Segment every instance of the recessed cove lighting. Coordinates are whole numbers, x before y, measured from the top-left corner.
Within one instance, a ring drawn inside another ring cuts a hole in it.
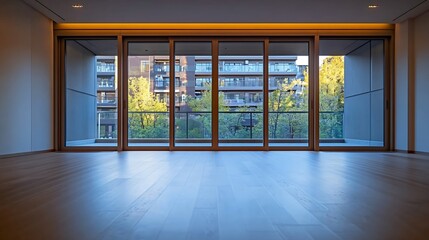
[[[83,4],[73,4],[72,7],[75,8],[83,8]]]
[[[367,8],[373,9],[377,8],[380,6],[375,4],[371,4],[367,6],[369,7]]]

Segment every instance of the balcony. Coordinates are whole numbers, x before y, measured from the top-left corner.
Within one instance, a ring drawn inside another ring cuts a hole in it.
[[[195,69],[195,73],[198,74],[200,74],[211,75],[212,71],[212,65],[210,64],[198,64],[198,62]]]
[[[255,101],[243,99],[225,99],[225,105],[231,107],[253,107],[262,106],[263,102],[261,101]]]
[[[103,98],[98,98],[97,101],[97,105],[102,107],[103,106],[116,106],[117,101],[116,97],[105,97]]]
[[[263,137],[263,112],[257,111],[219,111],[219,143],[233,143],[242,144],[262,141]],[[128,131],[129,141],[133,143],[168,143],[169,137],[169,112],[128,112]],[[304,111],[274,112],[269,112],[269,144],[294,143],[300,144],[308,142],[308,112]],[[211,127],[212,119],[212,112],[175,112],[175,130],[176,142],[187,143],[191,143],[210,142],[212,137]],[[327,111],[320,113],[320,131],[321,143],[334,142],[343,143],[343,112],[331,112]],[[116,124],[117,120],[117,116],[116,112],[99,112],[97,115],[97,123],[102,124]]]
[[[224,91],[229,90],[262,90],[263,86],[263,80],[261,79],[243,79],[225,78],[221,78],[219,81],[219,89]]]
[[[98,80],[97,83],[97,90],[100,91],[115,91],[115,85],[113,79],[111,80],[106,80],[102,79],[104,80]]]
[[[269,69],[269,74],[272,75],[281,74],[279,75],[290,74],[295,75],[298,71],[296,65],[290,64],[271,64],[270,62]]]
[[[161,80],[155,80],[154,83],[154,90],[157,91],[161,90],[162,91],[169,90],[169,79],[163,79]]]
[[[116,125],[117,123],[117,112],[107,111],[98,111],[97,114],[97,118],[98,122],[102,125]]]
[[[262,75],[263,73],[263,65],[256,65],[252,66],[248,65],[229,65],[231,66],[226,65],[224,66],[220,66],[219,69],[219,75]]]
[[[219,90],[223,91],[236,90],[261,90],[262,92],[263,87],[263,83],[262,79],[260,80],[244,80],[232,81],[230,80],[226,81],[222,79],[219,79]],[[283,84],[287,83],[287,80],[281,79],[283,80],[271,79],[270,77],[269,82],[269,90],[271,91],[276,90],[281,88]],[[206,86],[211,84],[211,81],[208,81],[204,83],[202,82],[197,82],[195,85],[195,90],[200,91],[206,90],[209,88]]]
[[[168,64],[155,64],[153,67],[155,73],[157,74],[168,75],[170,70],[170,65]],[[178,64],[176,64],[175,67],[175,72],[180,72],[186,70],[185,68],[180,68],[182,67]]]
[[[114,86],[101,86],[99,85],[97,89],[97,91],[109,92],[113,92],[116,91],[116,90]]]
[[[97,74],[108,73],[115,73],[115,64],[113,63],[97,62]]]

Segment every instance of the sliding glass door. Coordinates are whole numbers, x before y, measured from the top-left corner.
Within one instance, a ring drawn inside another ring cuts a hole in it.
[[[309,89],[310,85],[309,76],[309,42],[271,42],[269,45],[269,97],[268,102],[269,108],[269,146],[276,147],[309,147]]]
[[[319,142],[321,147],[333,147],[337,148],[350,147],[383,147],[385,132],[385,93],[384,89],[385,81],[385,52],[384,40],[380,39],[324,39],[320,39],[319,70]]]
[[[174,47],[175,51],[175,72],[174,90],[175,88],[174,135],[175,139],[174,146],[179,147],[208,147],[212,146],[212,71],[211,42],[176,42]]]
[[[62,103],[62,148],[73,148],[181,150],[248,150],[361,149],[385,149],[388,137],[388,85],[385,80],[388,75],[387,40],[382,38],[339,38],[323,37],[319,39],[305,38],[181,38],[130,38],[119,39],[65,38],[61,41],[63,62]],[[118,50],[118,42],[124,45]]]
[[[127,48],[127,78],[125,82],[127,83],[127,109],[128,113],[127,124],[127,145],[134,147],[169,147],[170,132],[169,129],[170,125],[169,104],[174,104],[174,100],[170,102],[170,77],[169,42],[129,42]]]
[[[117,40],[103,39],[85,39],[77,38],[64,40],[64,84],[63,82],[65,108],[64,115],[64,146],[73,148],[113,147],[117,147],[118,120],[117,116],[118,76]]]
[[[264,86],[263,82],[264,76],[264,62],[263,58],[264,52],[264,42],[219,42],[218,78],[218,97],[219,101],[218,105],[219,121],[218,129],[219,135],[219,146],[226,147],[236,147],[263,146],[264,124],[263,117],[264,103]]]

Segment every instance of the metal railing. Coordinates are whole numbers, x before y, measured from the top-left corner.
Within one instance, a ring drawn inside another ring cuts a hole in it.
[[[238,72],[262,72],[263,70],[263,64],[259,64],[239,65],[222,65],[220,62],[219,67],[219,73]],[[269,66],[269,72],[272,73],[297,73],[298,69],[295,65],[285,64],[280,64],[270,63]]]
[[[227,88],[234,88],[241,89],[244,87],[254,87],[254,88],[262,90],[263,88],[263,81],[261,80],[239,80],[235,82],[233,81],[223,81],[221,78],[219,82],[219,87],[220,89]],[[283,81],[280,81],[276,79],[269,79],[269,88],[272,89],[279,89],[283,86],[282,85],[287,83],[287,80]],[[208,89],[208,86],[213,83],[210,81],[200,81],[195,83],[195,87],[206,88]]]
[[[117,100],[117,98],[115,97],[109,97],[105,96],[107,97],[98,97],[97,100],[97,104],[116,104]]]
[[[257,139],[261,140],[263,137],[263,111],[219,111],[218,128],[220,140],[248,140]],[[268,124],[269,140],[296,139],[308,139],[308,111],[270,111]],[[134,112],[128,112],[128,136],[132,139],[169,139],[169,112]],[[176,139],[200,140],[212,138],[212,113],[209,111],[201,111],[197,112],[187,111],[174,112],[175,122],[175,135]],[[319,125],[321,139],[343,139],[343,112],[331,111],[320,112]],[[97,112],[98,134],[100,138],[100,128],[103,123],[112,124],[116,122],[117,116],[116,112]]]

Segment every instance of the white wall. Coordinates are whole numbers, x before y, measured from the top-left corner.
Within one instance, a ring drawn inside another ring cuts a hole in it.
[[[408,40],[411,21],[406,21],[396,25],[395,32],[395,117],[395,125],[394,129],[395,135],[395,149],[404,151],[408,150],[408,84],[409,66],[410,62],[409,55],[409,42]]]
[[[415,92],[415,150],[419,152],[429,152],[429,12],[427,12],[414,19],[414,50]]]
[[[24,3],[20,1],[8,0],[3,2],[0,11],[0,110],[0,155],[46,150],[53,149],[53,93],[52,89],[53,77],[52,21],[35,11]]]
[[[429,11],[419,16],[396,25],[395,38],[395,53],[396,57],[395,62],[395,121],[395,149],[400,150],[423,152],[429,152],[429,66]]]

